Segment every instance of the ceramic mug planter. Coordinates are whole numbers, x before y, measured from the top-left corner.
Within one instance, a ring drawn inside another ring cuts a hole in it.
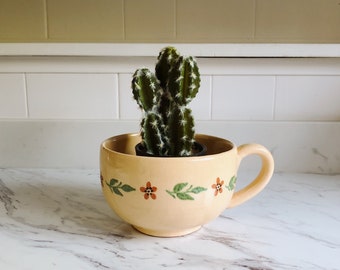
[[[104,195],[109,205],[119,217],[130,224],[139,231],[149,235],[165,237],[181,236],[196,231],[203,225],[216,218],[227,208],[233,207],[248,200],[257,194],[267,185],[273,173],[274,163],[272,156],[266,148],[257,144],[247,144],[237,147],[231,142],[221,138],[205,135],[196,135],[196,141],[206,145],[208,150],[206,156],[184,157],[147,157],[135,155],[135,145],[141,141],[139,134],[124,134],[107,139],[102,143],[100,151],[100,161],[101,183]],[[235,188],[237,176],[237,171],[241,161],[244,157],[253,154],[259,155],[262,160],[262,167],[257,177],[248,185],[235,193]]]

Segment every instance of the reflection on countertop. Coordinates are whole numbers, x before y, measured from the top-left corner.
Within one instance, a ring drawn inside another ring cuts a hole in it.
[[[340,175],[331,176],[327,175],[277,173],[263,192],[252,200],[238,207],[226,210],[220,217],[206,225],[193,234],[177,238],[160,238],[143,235],[118,218],[107,205],[101,192],[98,170],[58,169],[0,169],[0,269],[167,269],[263,269],[338,269],[340,249]]]

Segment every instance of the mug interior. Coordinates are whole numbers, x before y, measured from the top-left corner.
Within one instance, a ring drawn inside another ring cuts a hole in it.
[[[119,153],[131,155],[135,155],[135,146],[141,142],[141,138],[139,134],[123,134],[121,135],[115,136],[103,142],[103,147],[110,151],[114,151]],[[229,151],[235,147],[233,143],[225,139],[213,136],[202,134],[197,134],[195,138],[199,143],[204,144],[207,148],[207,155],[213,155]]]

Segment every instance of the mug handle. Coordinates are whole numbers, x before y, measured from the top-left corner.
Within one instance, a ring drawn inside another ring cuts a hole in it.
[[[255,154],[261,157],[262,163],[262,167],[259,173],[255,179],[245,187],[240,190],[235,192],[232,197],[230,202],[227,208],[231,208],[241,204],[250,199],[256,195],[263,190],[265,186],[269,183],[274,171],[274,161],[272,156],[268,149],[261,145],[257,144],[244,144],[237,148],[239,163],[247,156]]]

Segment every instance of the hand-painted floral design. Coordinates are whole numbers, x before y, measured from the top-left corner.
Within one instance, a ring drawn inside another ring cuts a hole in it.
[[[150,181],[149,181],[146,183],[146,187],[140,187],[140,191],[143,192],[144,192],[144,198],[147,200],[150,196],[154,201],[157,197],[155,193],[157,191],[157,187],[153,186],[152,185]]]
[[[233,176],[230,180],[228,185],[225,187],[230,191],[231,191],[235,189],[237,177],[235,176]]]
[[[166,190],[166,192],[170,195],[175,199],[176,199],[176,197],[181,200],[194,200],[194,196],[193,198],[189,193],[193,194],[197,194],[207,190],[206,188],[202,187],[199,186],[195,187],[192,185],[191,184],[188,188],[188,183],[179,183],[175,185],[172,191]]]
[[[124,184],[120,181],[116,179],[112,179],[111,178],[110,183],[106,182],[106,185],[110,188],[111,192],[115,194],[123,197],[123,193],[121,192],[130,192],[135,191],[135,188],[127,184]]]
[[[215,192],[214,195],[217,196],[218,194],[223,192],[223,187],[224,181],[222,180],[218,177],[216,180],[216,184],[214,184],[211,186],[214,190],[215,188]]]
[[[186,182],[182,183],[179,183],[174,186],[172,190],[167,190],[165,191],[175,199],[177,198],[181,200],[195,200],[193,194],[198,194],[209,189],[199,186],[195,187]],[[112,179],[108,182],[105,181],[101,172],[100,175],[100,179],[103,189],[105,185],[108,186],[112,193],[123,197],[124,193],[128,193],[136,190],[135,188],[116,179]],[[224,185],[225,181],[220,179],[220,177],[216,177],[216,183],[212,184],[211,187],[214,191],[214,196],[217,196],[218,194],[223,192],[225,188],[230,191],[234,191],[236,184],[236,176],[232,176],[228,184]],[[156,191],[159,189],[155,186],[153,186],[149,180],[144,186],[140,187],[140,192],[144,192],[144,199],[147,200],[151,197],[151,199],[156,200],[157,198]]]

